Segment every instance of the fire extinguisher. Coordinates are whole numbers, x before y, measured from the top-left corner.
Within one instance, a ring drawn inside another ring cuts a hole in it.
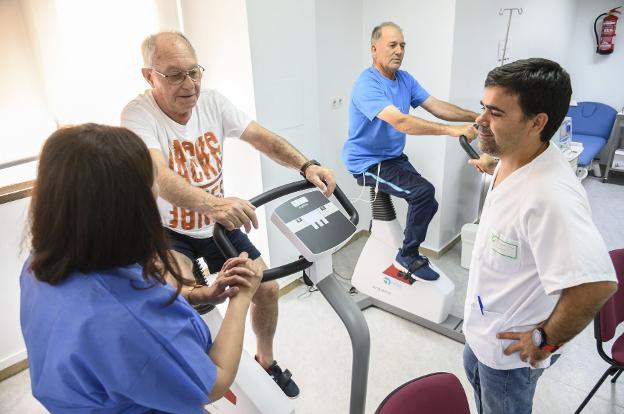
[[[601,14],[597,17],[594,23],[594,29],[596,40],[596,52],[599,54],[611,54],[614,50],[614,45],[616,33],[616,27],[618,19],[617,14],[621,12],[617,10],[622,6],[611,9],[609,12]],[[598,33],[596,29],[596,24],[601,17],[606,16],[603,20],[600,38],[598,37]]]

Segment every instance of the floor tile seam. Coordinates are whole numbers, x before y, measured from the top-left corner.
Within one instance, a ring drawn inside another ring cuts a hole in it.
[[[592,388],[588,389],[581,388],[559,380],[554,378],[547,378],[548,381],[551,381],[556,383],[565,385],[577,391],[583,392],[583,400],[588,395]],[[592,397],[592,399],[597,398],[607,403],[611,403],[617,407],[624,408],[624,400],[620,404],[615,400],[611,400],[607,399],[596,393]],[[607,380],[601,384],[601,389],[608,381],[610,384],[610,378],[607,382]],[[595,384],[595,382],[593,382],[592,389]],[[596,381],[597,382],[599,378],[597,378]]]

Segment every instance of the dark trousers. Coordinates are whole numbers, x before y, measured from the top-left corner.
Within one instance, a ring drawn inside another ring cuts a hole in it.
[[[373,165],[364,173],[354,175],[359,185],[366,185],[374,188],[379,179],[379,191],[407,200],[408,208],[403,245],[398,254],[406,258],[415,257],[418,253],[418,248],[425,238],[428,226],[438,208],[438,204],[434,197],[435,191],[433,185],[420,175],[411,164],[404,153],[398,157],[382,161],[378,176],[378,164]]]

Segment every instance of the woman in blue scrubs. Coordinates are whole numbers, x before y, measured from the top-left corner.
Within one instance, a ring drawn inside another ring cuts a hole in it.
[[[243,254],[225,263],[221,273],[239,276],[238,293],[230,299],[221,329],[213,341],[205,323],[179,292],[166,283],[163,275],[167,272],[183,286],[193,283],[183,279],[170,256],[155,198],[157,191],[151,158],[144,142],[128,129],[92,124],[59,129],[49,137],[42,150],[30,210],[31,254],[23,268],[21,276],[21,326],[28,353],[33,394],[51,413],[142,413],[147,412],[202,413],[204,404],[222,397],[233,382],[241,356],[245,319],[251,300],[261,280],[262,270]]]

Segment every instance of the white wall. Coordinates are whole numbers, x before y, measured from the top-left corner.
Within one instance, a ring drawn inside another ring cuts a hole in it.
[[[349,198],[354,199],[361,193],[361,187],[357,186],[356,181],[346,169],[341,159],[341,152],[348,133],[348,111],[352,85],[366,65],[361,62],[362,16],[362,0],[346,0],[337,2],[333,0],[316,0],[316,52],[318,64],[318,109],[322,157],[319,161],[334,171],[337,183]],[[358,228],[367,230],[371,216],[369,203],[357,202],[353,204],[358,211],[360,218]],[[331,107],[334,99],[342,99],[342,104],[336,108]],[[362,195],[363,199],[368,200],[369,196],[367,189]]]
[[[95,122],[118,125],[120,110],[146,86],[141,74],[142,60],[139,46],[145,35],[158,29],[158,11],[153,1],[145,0],[130,2],[115,0],[104,2],[85,2],[78,0],[60,0],[50,1],[28,0],[23,2],[28,24],[28,36],[31,40],[43,80],[43,89],[52,116],[61,124],[74,124],[86,122]],[[111,22],[119,29],[111,30]]]
[[[0,319],[0,371],[26,358],[26,352],[19,322],[19,275],[28,250],[22,252],[22,244],[25,235],[27,211],[31,198],[27,198],[0,205],[0,227],[1,231],[0,254],[1,271],[0,276],[0,311],[2,315]]]
[[[268,0],[260,2],[249,0],[247,6],[257,120],[262,125],[284,137],[309,158],[322,159],[321,140],[319,133],[316,44],[315,37],[315,5],[313,0],[292,1],[286,0]],[[263,156],[262,161],[262,176],[264,189],[270,189],[283,184],[301,179],[298,172],[282,167]],[[294,248],[274,226],[268,225],[269,247],[273,266],[283,264],[297,258],[298,254]],[[267,220],[272,212],[271,203],[266,210]]]
[[[478,2],[466,0],[457,0],[455,19],[453,62],[451,78],[451,102],[475,110],[480,107],[479,102],[483,93],[483,83],[488,72],[500,64],[509,15],[508,10],[499,16],[500,8],[522,7],[523,11],[521,15],[514,11],[511,22],[508,45],[505,63],[520,59],[532,57],[544,57],[557,61],[569,70],[567,56],[572,44],[573,22],[578,0],[560,0],[545,2],[536,0],[514,1],[487,0]],[[441,207],[441,218],[443,222],[441,238],[446,241],[455,236],[463,223],[474,221],[477,215],[479,194],[481,186],[480,176],[466,162],[467,158],[462,151],[452,145],[446,148],[446,174],[444,180],[445,194],[449,195]]]
[[[0,163],[33,156],[38,152],[41,136],[46,136],[56,128],[42,91],[43,85],[35,56],[28,34],[28,26],[22,3],[16,0],[0,1],[0,57],[4,63],[0,68],[0,125],[4,126],[0,139]],[[8,180],[32,179],[33,169],[26,170],[0,171],[0,181],[6,185]]]
[[[597,16],[617,6],[623,5],[621,1],[606,0],[576,1],[576,14],[572,25],[571,40],[567,58],[568,64],[567,68],[571,75],[573,87],[573,98],[578,101],[598,101],[610,105],[620,112],[624,107],[624,27],[623,18],[619,18],[614,52],[609,55],[600,55],[596,53],[595,39],[592,25]],[[597,25],[600,33],[602,17]]]
[[[236,106],[252,117],[256,117],[255,99],[251,61],[246,4],[244,0],[216,0],[209,2],[198,0],[182,0],[181,5],[184,30],[196,49],[199,62],[206,69],[202,83],[203,88],[216,89],[230,100]],[[224,185],[225,195],[248,199],[263,192],[260,154],[248,144],[236,139],[226,139],[224,149]],[[259,209],[258,214],[260,228],[251,232],[249,236],[253,243],[263,254],[263,258],[270,264],[270,253],[264,209]]]

